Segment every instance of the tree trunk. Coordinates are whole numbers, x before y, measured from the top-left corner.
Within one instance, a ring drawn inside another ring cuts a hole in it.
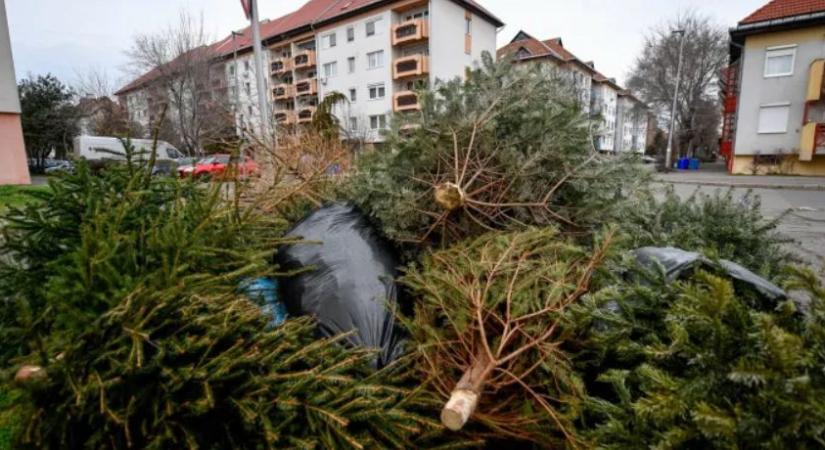
[[[442,410],[441,421],[446,427],[454,431],[460,430],[466,423],[476,409],[483,386],[493,367],[493,363],[487,355],[486,351],[481,349],[472,364],[465,372],[452,392],[450,398]]]

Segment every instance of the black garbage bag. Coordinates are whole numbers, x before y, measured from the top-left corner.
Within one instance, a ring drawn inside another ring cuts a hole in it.
[[[679,278],[681,274],[693,268],[702,266],[718,268],[732,278],[750,286],[766,298],[773,301],[784,299],[787,295],[784,290],[767,280],[755,274],[743,266],[728,260],[720,260],[716,263],[696,252],[691,252],[671,247],[646,247],[635,250],[635,254],[638,262],[647,267],[651,267],[658,263],[664,268],[669,282]]]
[[[309,241],[280,248],[275,260],[282,270],[305,270],[297,275],[283,279],[279,283],[281,295],[290,315],[312,315],[318,320],[320,334],[333,337],[342,333],[354,332],[347,339],[354,346],[379,349],[373,366],[380,368],[397,358],[401,352],[395,330],[395,318],[393,312],[397,302],[396,278],[399,261],[390,244],[379,236],[357,208],[348,204],[335,203],[315,211],[297,224],[286,236]]]

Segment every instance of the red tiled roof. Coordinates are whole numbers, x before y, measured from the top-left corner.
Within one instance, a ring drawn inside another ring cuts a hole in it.
[[[825,0],[772,0],[739,22],[741,24],[747,24],[772,20],[800,15],[818,12],[825,12]]]
[[[554,38],[541,41],[522,31],[520,31],[509,44],[497,50],[497,56],[500,58],[516,53],[523,48],[529,53],[531,58],[545,56],[553,57],[564,62],[572,63],[576,64],[589,71],[596,72],[588,63],[583,61],[566,49],[565,49],[561,38]]]

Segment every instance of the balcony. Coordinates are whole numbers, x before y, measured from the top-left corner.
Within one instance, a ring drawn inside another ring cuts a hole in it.
[[[288,84],[281,84],[273,87],[273,98],[276,100],[286,100],[294,96],[295,92],[295,86]]]
[[[427,55],[418,54],[396,59],[393,65],[393,79],[397,80],[403,78],[423,76],[429,73],[429,59]]]
[[[299,110],[297,114],[297,123],[309,123],[311,122],[316,109],[315,107],[304,107]]]
[[[420,42],[429,38],[428,23],[426,19],[414,19],[394,25],[392,31],[392,45],[396,46],[404,44]]]
[[[297,96],[317,95],[317,79],[305,79],[298,81],[295,85],[295,92]]]
[[[279,111],[275,111],[274,116],[276,123],[283,125],[288,125],[296,123],[296,115],[295,111],[289,110],[281,110]]]
[[[418,96],[414,91],[401,91],[393,95],[393,111],[398,112],[417,111],[421,109]]]
[[[293,66],[295,70],[305,69],[313,67],[316,65],[316,58],[315,51],[309,50],[304,50],[294,55],[293,60]]]
[[[279,58],[274,60],[271,64],[271,71],[272,75],[279,75],[288,72],[292,70],[292,60],[289,58]]]

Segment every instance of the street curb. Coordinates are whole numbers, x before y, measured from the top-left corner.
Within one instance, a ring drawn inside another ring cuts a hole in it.
[[[665,184],[679,184],[718,187],[725,187],[749,189],[774,189],[787,190],[810,191],[825,191],[825,185],[815,184],[804,184],[800,185],[786,184],[771,184],[749,183],[733,183],[713,181],[697,180],[667,180],[657,179],[653,182]]]

